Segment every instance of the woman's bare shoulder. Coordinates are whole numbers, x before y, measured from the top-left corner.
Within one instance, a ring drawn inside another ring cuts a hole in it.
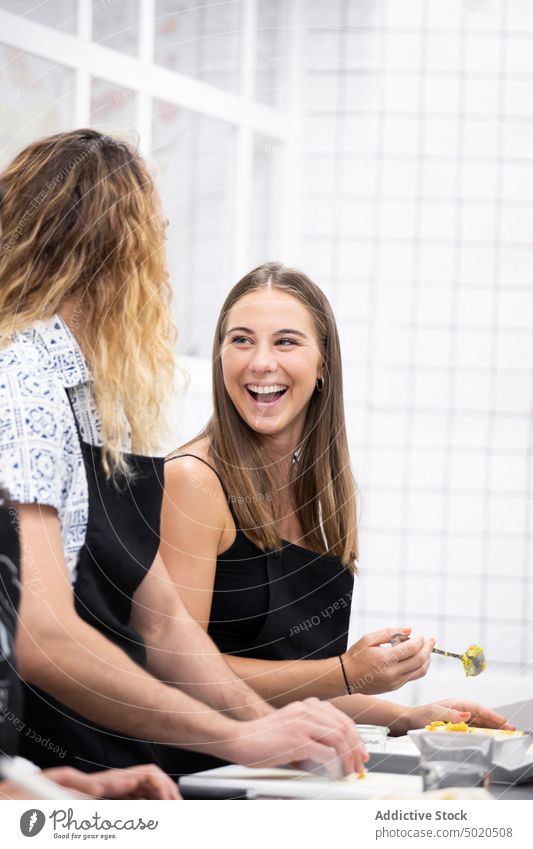
[[[192,454],[192,458],[197,457],[201,460],[211,464],[209,451],[210,447],[210,442],[208,437],[203,437],[196,440],[174,450],[167,455],[166,460],[167,463],[179,457],[186,458]]]
[[[180,498],[190,502],[191,498],[200,505],[205,505],[212,501],[217,510],[226,508],[226,500],[217,474],[213,469],[209,453],[209,439],[202,438],[178,449],[167,456],[165,466],[165,489],[167,493],[173,495],[178,494]]]

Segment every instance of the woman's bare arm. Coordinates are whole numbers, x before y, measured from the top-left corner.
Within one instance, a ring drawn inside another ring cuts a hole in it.
[[[208,629],[216,568],[217,552],[226,529],[229,510],[219,481],[213,471],[200,461],[191,457],[175,458],[165,464],[165,482],[161,516],[161,542],[159,552],[184,604],[191,615],[204,630]]]

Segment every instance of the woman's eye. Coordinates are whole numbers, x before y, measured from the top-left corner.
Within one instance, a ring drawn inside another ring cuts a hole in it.
[[[231,339],[232,343],[239,344],[244,344],[251,341],[248,337],[240,336],[236,336]]]
[[[288,347],[297,344],[296,340],[289,338],[281,338],[277,340],[276,344],[283,347]]]

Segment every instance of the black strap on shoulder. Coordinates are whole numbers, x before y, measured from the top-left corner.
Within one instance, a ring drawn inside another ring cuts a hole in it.
[[[69,404],[71,409],[79,440],[80,444],[84,442],[83,438],[78,420],[76,414],[71,396],[68,387],[65,387],[65,390]]]
[[[165,463],[185,457],[191,457],[197,459],[213,471],[220,483],[223,493],[225,497],[231,514],[238,528],[238,521],[231,500],[228,495],[225,485],[219,473],[212,465],[202,458],[192,453],[185,453],[183,454],[176,454],[166,458]]]

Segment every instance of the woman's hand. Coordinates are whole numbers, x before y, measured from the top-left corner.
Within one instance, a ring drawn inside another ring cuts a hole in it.
[[[87,774],[70,767],[61,767],[44,770],[43,775],[50,780],[64,787],[85,795],[89,797],[113,799],[133,799],[176,800],[181,798],[176,783],[157,766],[152,764],[145,764],[123,769],[113,769]]]
[[[437,702],[406,709],[405,714],[406,726],[405,730],[414,730],[439,720],[452,723],[467,722],[473,726],[489,728],[499,728],[505,730],[514,730],[514,726],[508,723],[505,717],[488,708],[473,702],[460,700],[448,699]]]
[[[394,646],[386,645],[394,635],[400,633],[406,637],[410,634],[411,628],[386,628],[366,635],[350,647],[342,657],[347,677],[353,693],[362,693],[368,695],[383,693],[397,689],[409,681],[423,677],[427,673],[431,660],[431,652],[435,644],[435,639],[426,639],[420,636],[407,639]]]

